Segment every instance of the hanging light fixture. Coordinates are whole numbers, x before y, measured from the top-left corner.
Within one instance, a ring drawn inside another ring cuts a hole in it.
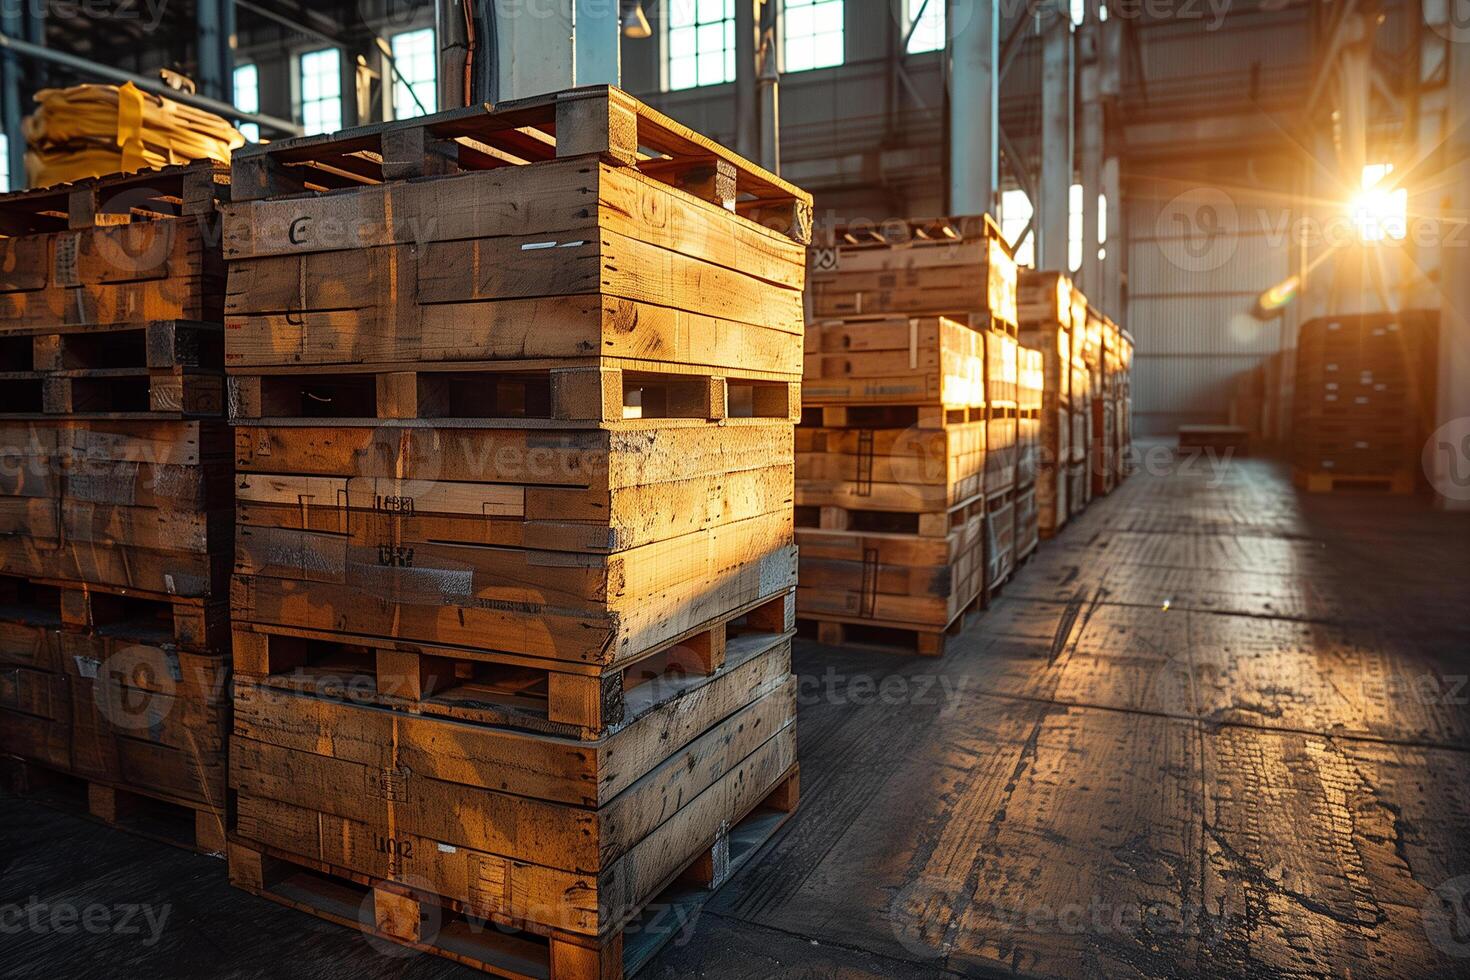
[[[626,38],[643,39],[651,36],[652,31],[642,6],[641,0],[634,0],[630,8],[625,6],[621,22],[621,32]]]

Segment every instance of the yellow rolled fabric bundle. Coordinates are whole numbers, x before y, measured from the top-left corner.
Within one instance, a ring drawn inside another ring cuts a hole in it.
[[[86,84],[60,89],[44,89],[34,96],[40,108],[23,122],[27,145],[27,172],[31,186],[41,187],[98,176],[210,159],[228,164],[231,150],[244,144],[243,136],[222,117],[139,89],[128,82],[121,86]]]

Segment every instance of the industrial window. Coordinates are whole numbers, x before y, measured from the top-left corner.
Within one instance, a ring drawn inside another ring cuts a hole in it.
[[[326,48],[303,53],[298,58],[300,121],[306,134],[328,133],[342,129],[341,54],[337,48]]]
[[[8,135],[0,132],[0,193],[10,192],[11,188],[10,184]]]
[[[233,70],[233,99],[235,107],[243,112],[253,114],[259,112],[259,78],[257,65],[244,63]],[[247,141],[258,142],[260,138],[258,124],[243,122],[237,127]]]
[[[1079,270],[1082,264],[1083,244],[1083,225],[1084,221],[1083,206],[1083,189],[1081,184],[1072,184],[1069,191],[1068,266],[1073,273]]]
[[[1034,266],[1034,234],[1027,232],[1023,241],[1021,237],[1033,217],[1033,207],[1024,191],[1017,189],[1003,191],[1001,197],[999,215],[1002,232],[1008,243],[1015,249],[1017,264],[1025,266]]]
[[[1359,237],[1365,242],[1378,242],[1386,239],[1403,240],[1407,234],[1407,189],[1402,187],[1394,188],[1388,178],[1395,168],[1389,163],[1365,165],[1361,177],[1361,191],[1350,201],[1349,214]]]
[[[734,0],[672,0],[668,9],[667,58],[667,85],[671,91],[734,81],[736,77]]]
[[[1086,0],[1070,0],[1070,17],[1074,25],[1081,25],[1085,19],[1086,11]]]
[[[1097,198],[1098,228],[1097,238],[1099,247],[1098,252],[1099,261],[1106,259],[1108,204],[1106,196],[1100,193]]]
[[[785,0],[783,15],[784,33],[784,71],[795,72],[839,65],[844,62],[844,0]]]
[[[395,118],[403,119],[431,113],[436,110],[437,56],[434,28],[424,28],[400,33],[391,36],[390,44],[393,60],[393,112]]]
[[[941,50],[945,47],[946,34],[945,7],[947,0],[906,0],[908,15],[906,19],[906,29],[910,32],[906,53],[913,54]]]

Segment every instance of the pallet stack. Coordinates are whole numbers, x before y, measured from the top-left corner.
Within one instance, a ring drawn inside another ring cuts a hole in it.
[[[811,254],[812,320],[808,327],[803,424],[798,430],[797,522],[802,565],[797,615],[825,643],[868,643],[940,656],[947,635],[960,628],[966,611],[982,604],[987,590],[988,494],[1004,472],[1006,538],[1014,533],[1009,505],[1016,469],[1015,263],[997,228],[987,217],[890,222],[879,229],[841,228]],[[988,394],[1008,390],[1004,403],[992,403]],[[988,370],[998,371],[992,390]]]
[[[1121,482],[1131,475],[1136,464],[1133,442],[1133,432],[1131,382],[1134,354],[1134,342],[1131,332],[1120,328],[1117,360],[1118,370],[1115,385],[1116,424],[1118,433],[1117,470],[1117,481]]]
[[[1114,461],[1116,406],[1113,385],[1115,378],[1112,368],[1116,349],[1114,328],[1108,318],[1095,309],[1089,309],[1087,345],[1084,356],[1089,370],[1092,408],[1088,466],[1090,489],[1089,501],[1112,492],[1116,473]]]
[[[991,323],[985,333],[987,419],[985,484],[986,506],[986,601],[995,597],[1014,572],[1017,560],[1015,511],[1019,469],[1020,411],[1020,370],[1018,328],[1013,322],[999,320]]]
[[[1017,485],[1014,510],[1016,564],[1021,563],[1036,550],[1040,537],[1037,484],[1041,460],[1042,407],[1044,403],[1045,373],[1043,351],[1022,345],[1018,349],[1018,442]]]
[[[619,91],[602,86],[250,148],[234,157],[235,201],[226,218],[227,354],[238,473],[238,549],[232,601],[236,687],[230,774],[239,814],[229,853],[231,881],[246,890],[400,944],[513,976],[612,978],[637,969],[668,934],[644,921],[659,904],[697,902],[776,829],[796,804],[795,690],[789,664],[796,576],[792,499],[810,197]]]
[[[1088,364],[1090,328],[1089,309],[1084,293],[1074,286],[1073,293],[1072,315],[1070,400],[1071,404],[1071,461],[1067,471],[1069,515],[1076,516],[1083,512],[1091,501],[1091,482],[1089,470],[1093,411],[1092,406],[1094,395],[1091,372]]]
[[[1411,494],[1421,482],[1421,453],[1433,427],[1438,347],[1438,314],[1432,311],[1410,311],[1397,314],[1372,314],[1318,318],[1301,325],[1297,350],[1293,467],[1295,484],[1309,491],[1366,490]]]
[[[1081,296],[1069,279],[1061,274],[1023,270],[1019,284],[1020,342],[1037,350],[1041,357],[1042,382],[1037,487],[1039,535],[1048,539],[1059,533],[1069,517],[1069,474],[1072,461],[1073,426],[1072,397],[1073,364],[1072,359],[1074,296]]]
[[[0,372],[0,438],[11,463],[0,478],[0,746],[18,783],[82,805],[99,818],[213,853],[223,853],[227,818],[225,753],[230,704],[225,601],[233,540],[228,430],[223,420],[223,265],[218,246],[217,206],[228,198],[228,171],[203,164],[91,180],[0,196]]]

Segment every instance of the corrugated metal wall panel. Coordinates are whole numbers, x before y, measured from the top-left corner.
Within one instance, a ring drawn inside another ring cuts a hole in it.
[[[1173,296],[1160,296],[1130,299],[1129,324],[1139,350],[1160,356],[1195,355],[1268,355],[1280,349],[1281,329],[1279,321],[1262,322],[1250,314],[1254,297],[1181,294]]]
[[[1230,162],[1204,162],[1190,181],[1173,174],[1130,182],[1126,219],[1129,234],[1127,323],[1137,342],[1134,403],[1137,431],[1143,435],[1167,435],[1183,423],[1226,422],[1237,380],[1283,346],[1283,334],[1292,328],[1280,320],[1262,322],[1251,315],[1258,294],[1286,278],[1293,264],[1289,218],[1276,197],[1288,183],[1272,161]]]
[[[1230,399],[1239,376],[1259,363],[1260,358],[1253,355],[1219,356],[1160,356],[1140,353],[1135,357],[1133,384],[1135,431],[1141,435],[1169,435],[1182,424],[1223,422],[1227,417]]]

